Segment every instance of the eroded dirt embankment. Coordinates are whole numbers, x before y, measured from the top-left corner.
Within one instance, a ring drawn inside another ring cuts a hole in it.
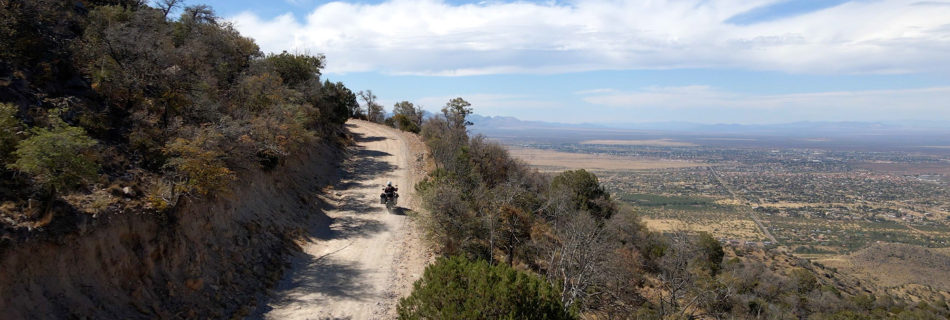
[[[96,226],[90,231],[65,236],[55,240],[28,241],[6,249],[0,255],[0,319],[103,318],[226,318],[245,315],[262,296],[262,292],[280,278],[285,256],[295,249],[294,239],[304,232],[304,227],[329,219],[323,213],[324,204],[317,196],[321,189],[335,180],[343,156],[335,147],[315,147],[271,172],[254,174],[240,179],[231,194],[212,201],[185,203],[173,213],[164,215],[128,214],[99,217],[110,221]]]

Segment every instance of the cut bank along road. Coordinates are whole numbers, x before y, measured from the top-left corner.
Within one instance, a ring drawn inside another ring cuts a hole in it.
[[[252,318],[279,319],[395,319],[395,307],[399,298],[408,294],[412,283],[420,276],[426,262],[426,257],[418,235],[404,209],[399,209],[389,212],[379,202],[379,196],[386,182],[391,181],[400,188],[399,208],[410,208],[414,177],[409,163],[419,155],[411,154],[410,141],[413,137],[384,126],[354,119],[346,124],[356,143],[344,168],[342,179],[327,194],[329,225],[325,222],[312,225],[305,240],[300,242],[302,252],[292,259],[291,266],[267,302]]]

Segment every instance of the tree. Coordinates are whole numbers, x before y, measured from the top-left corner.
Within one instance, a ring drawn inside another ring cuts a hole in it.
[[[325,58],[323,55],[314,56],[303,54],[292,54],[284,51],[279,54],[269,54],[266,59],[280,76],[284,83],[292,87],[296,87],[320,76],[320,69],[324,68]]]
[[[598,271],[602,269],[608,254],[607,237],[605,230],[595,217],[586,212],[560,213],[561,220],[554,225],[556,238],[547,250],[547,275],[549,280],[560,285],[561,289],[560,300],[568,307],[581,307],[589,295],[596,294],[598,290],[596,280],[599,276]]]
[[[345,123],[348,118],[359,118],[364,117],[360,108],[356,95],[341,82],[332,83],[326,80],[320,90],[321,100],[320,106],[321,116],[327,119],[330,123],[341,124]]]
[[[695,243],[701,254],[696,258],[698,259],[697,264],[702,268],[709,271],[711,276],[715,276],[721,270],[721,266],[724,255],[724,252],[720,242],[707,232],[700,232],[696,238]]]
[[[557,290],[541,278],[531,274],[515,270],[505,265],[491,265],[484,260],[470,261],[460,256],[450,258],[441,258],[427,267],[421,279],[414,283],[413,292],[407,297],[400,300],[397,308],[400,319],[573,319],[577,317],[567,311],[558,299]]]
[[[476,241],[483,232],[475,213],[468,202],[464,198],[463,191],[450,181],[442,169],[432,176],[416,185],[416,190],[422,200],[422,206],[429,214],[423,221],[427,233],[427,237],[437,244],[440,252],[447,255],[466,254],[473,257],[487,257],[487,248]]]
[[[416,133],[420,133],[423,117],[423,113],[421,108],[416,107],[410,102],[406,101],[402,101],[395,104],[393,110],[394,115],[393,120],[394,124],[401,130]]]
[[[806,294],[819,287],[819,283],[817,277],[810,271],[806,269],[802,268],[796,268],[790,271],[790,276],[792,283],[800,294]]]
[[[376,102],[377,96],[373,94],[371,90],[364,91],[360,91],[358,95],[366,104],[367,116],[367,120],[378,123],[383,123],[385,119],[385,116],[383,112],[383,106]]]
[[[450,127],[457,130],[462,129],[473,124],[466,119],[468,115],[472,114],[473,110],[470,103],[460,97],[449,100],[443,108],[442,112],[446,119],[449,123]]]
[[[612,201],[609,194],[599,183],[597,177],[593,174],[583,169],[565,171],[553,178],[551,191],[565,193],[569,195],[576,209],[590,212],[594,216],[602,220],[609,219],[617,210],[616,206]]]
[[[515,253],[530,237],[531,228],[533,224],[533,216],[528,212],[526,212],[520,208],[509,205],[502,205],[499,216],[500,222],[500,234],[502,242],[501,245],[506,254],[506,262],[510,267],[513,263]]]
[[[167,18],[169,13],[177,7],[181,6],[184,0],[156,0],[156,4],[163,14],[163,17]]]
[[[187,24],[209,24],[216,25],[218,18],[213,10],[210,6],[202,4],[201,5],[190,6],[185,8],[181,20]]]
[[[14,153],[17,160],[9,167],[32,175],[36,182],[47,190],[52,198],[60,191],[71,189],[94,178],[98,172],[98,167],[91,153],[91,149],[97,142],[86,135],[85,129],[70,126],[60,119],[58,110],[53,110],[48,117],[52,128],[34,128],[31,132],[32,136],[19,142]]]

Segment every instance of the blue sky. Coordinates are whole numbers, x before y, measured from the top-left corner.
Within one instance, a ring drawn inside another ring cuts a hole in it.
[[[950,120],[950,1],[862,0],[858,1],[686,0],[654,1],[601,0],[581,1],[460,1],[414,0],[328,2],[311,0],[261,1],[191,1],[186,4],[208,3],[242,33],[255,39],[265,52],[293,51],[326,54],[328,63],[324,77],[357,90],[371,89],[387,106],[406,99],[435,112],[450,98],[460,96],[471,102],[479,114],[511,116],[541,121],[617,123],[681,121],[708,123],[776,123],[802,121]]]

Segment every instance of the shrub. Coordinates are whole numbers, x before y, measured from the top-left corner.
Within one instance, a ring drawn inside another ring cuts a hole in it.
[[[594,216],[604,220],[609,219],[617,210],[616,205],[611,201],[609,193],[600,185],[597,177],[593,174],[583,169],[566,171],[555,177],[552,182],[552,191],[557,192],[565,192],[569,194],[576,209],[588,211]]]
[[[178,192],[192,193],[207,196],[217,192],[226,190],[229,183],[235,179],[233,172],[227,168],[221,158],[224,154],[213,149],[206,148],[204,144],[214,144],[210,141],[218,137],[216,133],[209,131],[204,131],[192,140],[177,138],[165,148],[165,152],[171,157],[166,166],[174,169],[180,176],[181,183],[176,188]]]
[[[10,104],[0,104],[0,164],[4,164],[11,161],[10,156],[19,140],[18,135],[21,129],[21,123],[16,117],[17,108]]]
[[[274,68],[286,84],[293,87],[303,84],[312,79],[314,79],[320,75],[320,69],[324,67],[324,63],[325,59],[323,55],[313,56],[302,54],[292,54],[285,51],[279,54],[270,54],[265,58]]]
[[[402,101],[395,104],[393,108],[394,117],[393,115],[394,122],[400,130],[416,133],[420,132],[423,119],[423,113],[421,108],[415,106],[411,103],[407,101]]]
[[[363,115],[358,102],[356,94],[347,88],[340,82],[332,83],[326,80],[320,90],[320,95],[322,96],[322,100],[320,104],[321,116],[325,117],[328,122],[336,124],[343,124],[351,117],[360,119]]]
[[[696,239],[696,245],[700,251],[701,255],[696,259],[698,259],[697,263],[704,269],[708,270],[713,277],[720,271],[723,258],[724,258],[724,252],[720,242],[707,232],[700,232]]]
[[[95,177],[98,167],[90,151],[97,141],[87,136],[83,128],[69,126],[59,118],[59,111],[55,110],[48,116],[52,129],[42,128],[35,128],[31,130],[32,136],[18,143],[15,151],[16,161],[8,167],[33,175],[37,183],[55,195],[58,191],[71,189]]]
[[[802,268],[796,268],[791,271],[789,275],[793,282],[796,286],[800,294],[804,294],[812,291],[813,290],[817,289],[819,285],[817,277],[810,271],[806,269]]]
[[[572,319],[576,317],[565,310],[559,299],[557,291],[547,282],[536,276],[516,270],[504,265],[493,266],[484,261],[471,261],[461,257],[440,258],[440,259],[426,268],[422,278],[415,283],[412,294],[400,300],[398,307],[399,319]]]
[[[415,133],[419,133],[421,129],[416,123],[411,120],[406,116],[402,114],[396,114],[391,118],[394,126],[403,131]]]

